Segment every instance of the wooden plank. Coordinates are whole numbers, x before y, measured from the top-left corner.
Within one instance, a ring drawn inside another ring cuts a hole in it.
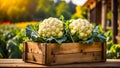
[[[11,63],[5,64],[0,64],[0,68],[7,67],[30,67],[28,68],[35,67],[47,67],[49,66],[35,64],[30,63],[26,63],[22,62],[24,63],[19,63],[15,64]]]
[[[27,63],[26,64],[23,60],[22,62],[22,59],[0,59],[0,68],[3,67],[45,67],[47,66],[33,64]]]
[[[24,42],[23,44],[24,48],[23,55],[23,60],[26,62],[36,62],[42,64],[43,59],[42,61],[43,58],[42,55],[42,50],[40,49],[43,49],[39,47],[40,43],[34,42]]]
[[[27,56],[26,51],[27,53],[26,49],[27,51],[27,43],[25,42],[23,42],[23,54],[22,55],[23,61],[25,61]]]
[[[87,44],[71,43],[64,43],[60,45],[57,45],[57,44],[52,47],[52,53],[55,54],[59,54],[72,53],[86,52],[100,51],[102,50],[102,44],[99,42],[94,42],[93,45]]]
[[[114,68],[112,67],[116,68],[116,67],[120,68],[120,59],[107,59],[107,61],[105,62],[89,63],[86,63],[74,64],[61,65],[49,66],[42,65],[29,63],[24,63],[26,62],[22,61],[22,59],[0,59],[0,66],[1,68],[4,67],[74,67],[72,68],[77,67],[97,67],[102,68],[103,67],[107,67]]]
[[[35,62],[37,62],[41,64],[43,64],[42,60],[43,62],[43,55],[42,54],[38,54],[34,53],[33,56],[35,60]]]
[[[30,53],[35,53],[42,54],[42,52],[41,49],[43,49],[39,47],[39,44],[41,43],[35,42],[27,42],[27,48],[29,49],[25,50]]]
[[[45,59],[45,63],[46,65],[50,65],[52,60],[51,57],[51,46],[52,45],[46,44],[44,45],[46,49],[45,50],[45,55],[46,55]]]
[[[56,55],[54,56],[55,62],[52,63],[52,65],[57,64],[64,64],[73,63],[86,62],[96,62],[101,61],[102,58],[101,57],[102,53],[101,55],[101,52],[91,52],[87,53],[78,53],[68,54],[64,54]],[[64,61],[64,62],[63,63],[63,61]]]
[[[42,53],[42,57],[43,61],[42,59],[42,64],[46,64],[46,48],[44,43],[41,43],[39,46],[39,48],[41,48]]]
[[[0,59],[0,64],[21,64],[25,62],[21,59]]]
[[[34,61],[33,53],[26,53],[27,55],[26,56],[26,60],[29,60]]]
[[[102,44],[102,54],[103,58],[102,58],[104,62],[105,62],[107,58],[106,53],[107,52],[106,49],[107,49],[106,46],[106,42]]]
[[[43,64],[42,60],[43,62],[43,55],[42,54],[30,53],[25,53],[27,54],[26,58],[27,57],[25,61],[26,62],[32,62],[36,63]]]

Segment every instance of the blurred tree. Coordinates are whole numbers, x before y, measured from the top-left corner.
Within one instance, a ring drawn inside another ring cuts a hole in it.
[[[83,6],[76,6],[76,11],[72,16],[72,18],[76,19],[79,18],[87,18],[87,9],[82,7]]]
[[[57,5],[62,1],[60,0],[54,0],[56,1],[55,4]]]
[[[32,17],[35,15],[33,15],[36,5],[35,6],[36,2],[37,1],[32,0],[28,1],[30,0],[3,0],[5,1],[0,1],[1,5],[0,3],[0,11],[1,11],[0,15],[0,19],[3,21],[10,20],[11,22],[22,21],[28,20],[32,20]],[[8,19],[5,19],[6,18]]]
[[[7,14],[0,9],[0,22],[4,21],[8,21],[9,20]]]
[[[73,14],[75,13],[75,9],[76,5],[73,4],[71,0],[70,0],[69,4],[68,2],[70,12]]]
[[[53,1],[47,0],[38,0],[38,4],[36,8],[36,13],[35,17],[38,18],[43,19],[51,16],[54,17],[55,17],[56,11],[55,12],[55,7],[56,7]]]
[[[25,8],[26,6],[26,14],[22,15],[27,18],[24,18],[28,20],[26,21],[30,21],[33,20],[35,16],[35,12],[37,4],[38,1],[36,0],[27,0],[26,3]]]
[[[69,11],[69,7],[67,3],[64,1],[62,1],[56,8],[56,13],[57,17],[61,16],[62,14],[65,18],[66,19],[70,19],[71,17],[71,12]]]
[[[60,17],[58,16],[62,15],[66,18],[64,19],[70,19],[72,14],[76,11],[75,10],[74,7],[76,6],[71,3],[73,2],[69,2],[68,5],[65,1],[61,1],[59,0],[59,3],[57,4],[54,3],[53,0],[52,1],[50,0],[0,0],[0,21],[4,21],[17,22],[25,21],[29,21],[33,20],[32,21],[37,19],[38,20],[43,20],[44,18],[53,17]]]

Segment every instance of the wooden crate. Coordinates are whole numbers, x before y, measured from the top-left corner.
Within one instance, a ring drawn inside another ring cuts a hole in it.
[[[64,64],[74,63],[89,62],[99,62],[104,61],[102,62],[106,61],[106,45],[100,42],[94,42],[94,43],[90,45],[91,44],[87,44],[73,43],[64,43],[60,45],[55,43],[51,43],[45,44],[47,43],[30,42],[25,42],[23,43],[24,47],[23,56],[23,60],[26,62],[38,63],[39,64],[49,65]]]

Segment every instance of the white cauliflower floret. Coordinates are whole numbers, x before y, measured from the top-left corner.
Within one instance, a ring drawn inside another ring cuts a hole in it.
[[[44,37],[48,37],[47,38],[52,36],[57,38],[61,38],[63,35],[63,31],[64,25],[63,27],[63,22],[56,18],[54,18],[50,17],[50,18],[43,20],[43,21],[40,25],[39,23],[39,28],[38,32],[40,36]]]
[[[92,24],[91,24],[85,19],[76,19],[78,20],[73,20],[72,23],[69,24],[69,28],[72,35],[75,35],[73,34],[78,33],[78,38],[84,40],[86,40],[92,36],[93,28]]]

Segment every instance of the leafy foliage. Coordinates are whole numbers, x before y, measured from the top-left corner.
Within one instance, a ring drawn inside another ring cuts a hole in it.
[[[73,19],[82,18],[87,18],[87,8],[85,8],[81,6],[76,6],[75,10],[76,8],[76,11],[72,16]]]
[[[35,11],[35,18],[41,18],[42,19],[50,17],[50,16],[55,17],[56,15],[55,16],[56,12],[56,6],[54,2],[49,0],[37,0],[37,5]]]
[[[11,25],[7,26],[9,25],[5,26],[7,25],[4,25],[0,26],[1,31],[0,29],[0,42],[3,42],[1,43],[0,44],[0,58],[21,58],[22,56],[22,44],[23,40],[27,39],[26,38],[24,32],[25,34],[25,30],[24,29],[20,29],[14,26],[15,25]]]
[[[39,37],[39,34],[37,32],[39,27],[38,24],[32,25],[33,24],[29,25],[26,27],[26,35],[29,39],[29,41],[39,41],[44,42],[44,39]]]
[[[37,25],[28,25],[26,28],[26,36],[32,41],[42,42],[47,43],[59,43],[60,44],[66,42],[64,43],[75,42],[86,43],[91,44],[95,41],[99,41],[104,42],[106,41],[106,38],[103,33],[100,27],[101,26],[94,26],[94,29],[92,37],[91,37],[87,40],[82,40],[77,37],[78,34],[76,33],[73,37],[71,34],[69,29],[69,25],[71,22],[71,20],[69,20],[65,21],[63,16],[61,16],[60,18],[63,22],[64,20],[64,36],[60,38],[50,37],[48,38],[39,36],[38,32],[35,30],[38,30],[39,27],[37,26],[38,27],[34,27]]]
[[[116,59],[120,58],[120,45],[119,44],[115,44],[110,47],[110,50],[107,51],[107,58]]]
[[[61,16],[62,14],[65,18],[66,19],[70,19],[71,17],[71,12],[69,12],[69,5],[68,7],[67,3],[65,3],[64,1],[60,3],[56,8],[56,13],[57,17]]]
[[[105,35],[107,39],[106,38],[107,46],[107,58],[112,59],[116,59],[120,58],[120,44],[113,44],[112,39],[112,30],[110,30],[106,32]]]
[[[75,7],[77,6],[73,5],[72,1],[69,3],[64,2],[66,1],[59,1],[59,3],[54,3],[54,1],[52,0],[24,0],[26,1],[22,0],[0,0],[0,19],[2,22],[5,21],[16,22],[20,21],[18,22],[25,21],[29,21],[38,20],[36,21],[42,20],[51,16],[54,17],[59,17],[61,15],[65,16],[65,19],[70,19],[72,14],[75,12]]]

